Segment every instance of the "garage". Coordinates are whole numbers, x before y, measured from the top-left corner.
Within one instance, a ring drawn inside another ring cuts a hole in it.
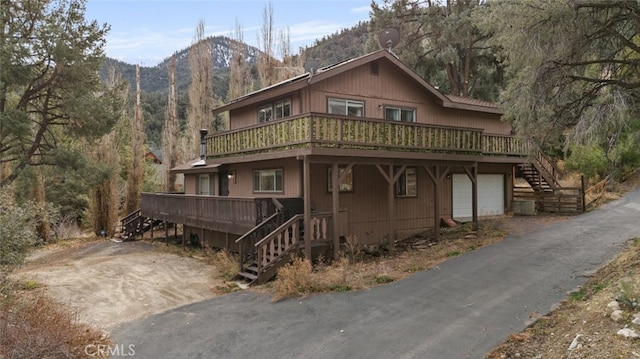
[[[505,191],[504,186],[504,174],[478,174],[478,216],[491,216],[504,214]],[[472,218],[472,185],[471,181],[466,174],[454,174],[452,178],[453,199],[453,218],[459,220],[468,220]]]

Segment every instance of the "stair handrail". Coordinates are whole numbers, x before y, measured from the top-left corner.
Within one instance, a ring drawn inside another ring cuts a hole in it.
[[[121,218],[121,222],[123,226],[139,216],[141,211],[141,209],[137,209],[126,216],[122,219]]]
[[[273,204],[275,209],[273,214],[272,214],[236,240],[235,243],[238,244],[239,262],[240,270],[242,271],[244,265],[252,260],[256,257],[255,247],[253,244],[264,237],[266,231],[271,231],[268,226],[279,227],[282,221],[283,206],[276,198],[270,198]]]
[[[134,236],[140,232],[140,227],[145,218],[141,214],[141,210],[137,209],[125,217],[121,220],[121,229],[120,233],[121,237],[129,238],[132,234]]]
[[[304,218],[304,214],[299,214],[290,218],[290,219],[268,234],[254,245],[256,254],[257,272],[260,275],[264,267],[270,263],[276,262],[290,251],[296,249],[300,239],[299,235],[300,231],[300,222],[303,222]],[[271,260],[267,263],[266,258],[267,245],[271,244],[272,254]],[[280,246],[276,247],[273,240],[277,238]],[[298,227],[294,227],[297,223]],[[290,233],[290,236],[285,235]],[[278,254],[274,257],[272,256]]]
[[[304,238],[300,238],[300,232],[304,227],[304,214],[299,214],[295,215],[255,244],[256,250],[256,260],[258,280],[259,283],[271,279],[263,277],[268,268],[276,264],[283,264],[281,260],[293,251],[297,250],[302,239],[312,242],[319,241],[326,241],[330,237],[332,222],[332,214],[328,212],[326,213],[315,213],[311,218],[311,224],[310,233],[304,233]],[[267,253],[271,253],[271,258],[267,259]]]
[[[542,150],[538,144],[533,146],[535,153],[533,157],[533,162],[534,166],[538,169],[541,174],[553,189],[557,189],[561,186],[557,178],[560,174],[560,170],[555,166],[551,160]]]

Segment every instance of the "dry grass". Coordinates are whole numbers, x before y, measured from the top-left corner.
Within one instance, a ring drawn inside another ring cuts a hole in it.
[[[75,313],[63,305],[54,301],[38,291],[28,292],[19,289],[20,286],[4,285],[0,300],[0,354],[0,358],[10,359],[17,358],[24,359],[35,358],[83,358],[87,357],[86,347],[110,346],[110,339],[102,333],[78,322]],[[105,356],[95,355],[95,357],[107,357]]]
[[[238,275],[239,271],[239,260],[237,256],[233,254],[226,250],[221,250],[214,253],[212,257],[212,264],[218,269],[215,271],[216,275],[220,276],[227,281],[231,281]]]
[[[500,218],[483,222],[478,233],[472,231],[470,226],[462,226],[452,229],[443,230],[442,238],[438,243],[433,240],[433,233],[427,232],[396,243],[394,253],[389,253],[385,250],[373,250],[369,247],[359,246],[356,236],[347,236],[342,258],[328,265],[321,260],[315,267],[308,261],[298,257],[290,264],[280,269],[274,282],[269,285],[276,300],[319,292],[357,290],[387,283],[404,278],[418,271],[429,269],[449,258],[501,240],[505,232],[499,228]]]
[[[315,292],[338,291],[347,291],[351,289],[347,280],[347,272],[349,269],[349,260],[343,257],[330,266],[327,266],[321,263],[314,269],[310,261],[300,257],[296,257],[291,263],[279,269],[278,274],[272,285],[274,294],[273,299],[275,301],[291,297],[299,296]]]

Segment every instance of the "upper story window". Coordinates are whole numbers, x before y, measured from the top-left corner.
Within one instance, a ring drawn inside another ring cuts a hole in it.
[[[349,116],[360,117],[364,117],[364,102],[360,101],[347,100],[343,99],[338,99],[330,98],[328,101],[328,113],[333,114]]]
[[[396,183],[396,193],[397,197],[413,197],[417,196],[417,182],[416,167],[407,167],[400,177]]]
[[[262,123],[270,121],[274,119],[278,119],[286,117],[291,116],[291,99],[287,98],[263,105],[258,107],[258,122]]]
[[[283,169],[268,169],[266,170],[254,170],[254,192],[283,192]]]
[[[282,118],[286,117],[291,116],[291,100],[289,99],[283,99],[285,100],[276,101],[274,104],[274,114],[276,119]]]
[[[415,109],[407,108],[391,107],[387,106],[385,109],[385,119],[390,120],[406,122],[416,122]]]

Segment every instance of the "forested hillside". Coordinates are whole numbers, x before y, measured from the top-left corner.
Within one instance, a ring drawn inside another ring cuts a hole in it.
[[[167,66],[172,57],[176,59],[176,86],[178,94],[178,117],[182,126],[186,117],[186,108],[188,103],[187,90],[190,83],[190,73],[188,57],[190,47],[177,52],[159,64],[151,67],[145,66],[140,66],[140,78],[142,94],[142,105],[147,143],[151,147],[160,147],[162,130],[165,118],[165,111],[167,103],[167,94],[169,86]],[[361,22],[352,28],[343,30],[319,40],[315,41],[314,45],[300,50],[306,59],[315,59],[323,66],[329,65],[362,55],[368,38],[368,22]],[[217,36],[207,38],[212,50],[214,86],[214,94],[219,101],[226,101],[229,88],[230,65],[233,54],[233,46],[239,44],[234,40],[227,37]],[[135,89],[135,64],[129,64],[111,58],[107,58],[101,72],[102,77],[106,79],[110,68],[114,68],[118,72],[129,82],[131,90]],[[251,76],[257,79],[257,59],[261,50],[246,44],[240,44],[246,53],[246,61],[249,66]]]
[[[321,66],[325,66],[334,64],[366,54],[365,46],[369,38],[369,22],[361,22],[351,28],[342,30],[338,32],[315,41],[313,45],[305,48],[300,51],[306,60],[317,60]]]
[[[171,58],[176,58],[176,84],[178,91],[186,91],[190,81],[188,58],[189,47],[176,52],[171,56],[155,66],[149,67],[141,66],[141,90],[147,93],[160,92],[166,93],[169,85],[168,78],[167,66]],[[229,70],[232,53],[232,47],[236,41],[227,37],[217,36],[205,39],[211,44],[214,71],[214,88],[217,95],[221,98],[225,98],[228,87],[228,82]],[[111,58],[107,58],[102,71],[103,78],[105,78],[109,68],[113,66],[119,72],[123,74],[124,78],[128,80],[130,84],[135,84],[135,64],[129,64]],[[247,61],[251,64],[255,65],[259,49],[245,44],[241,44],[245,47],[247,55]]]

